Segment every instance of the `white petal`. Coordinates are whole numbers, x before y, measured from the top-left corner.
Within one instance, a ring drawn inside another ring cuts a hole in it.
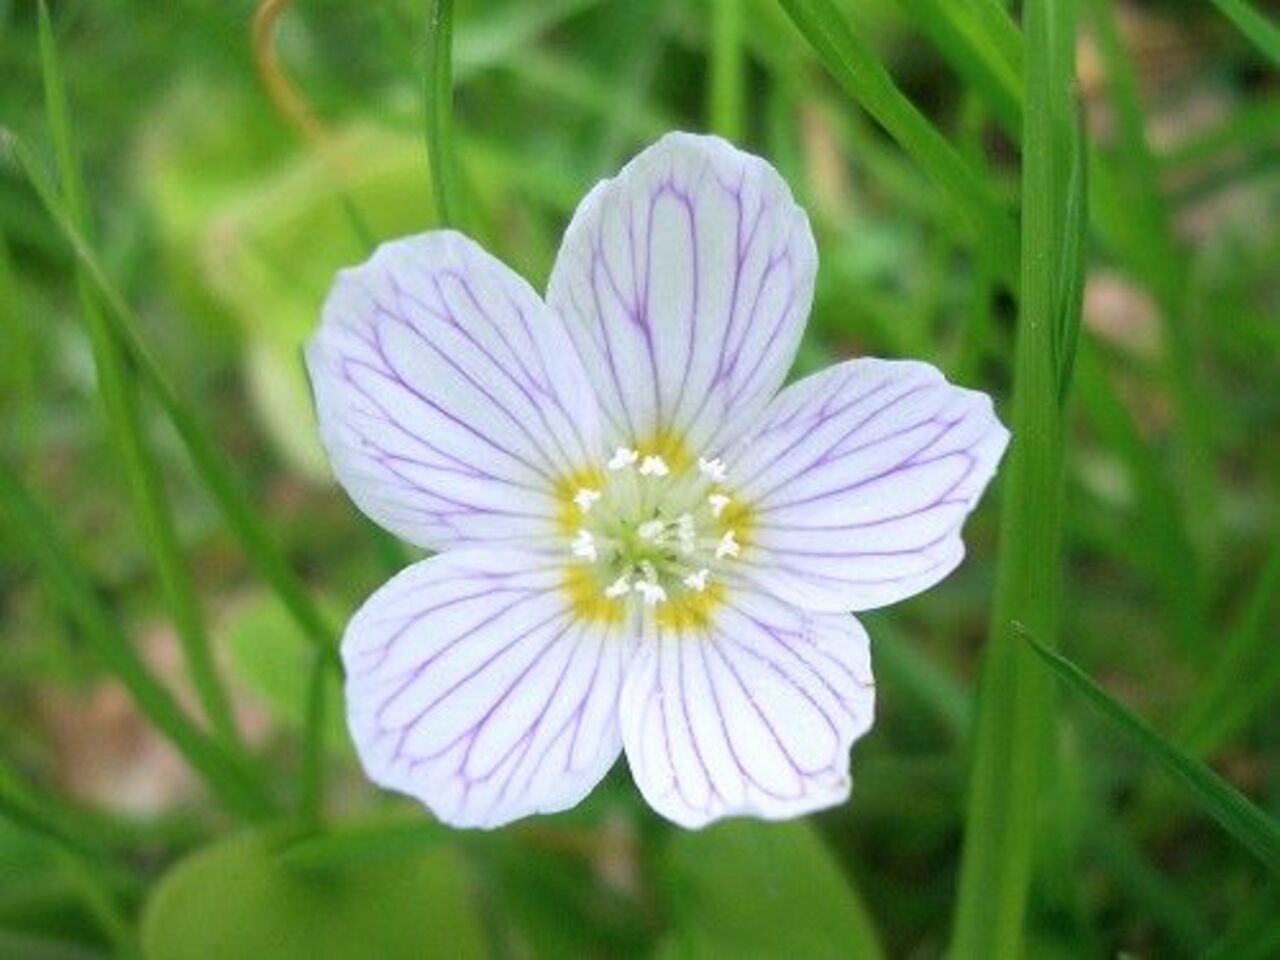
[[[742,557],[756,583],[807,609],[832,611],[869,609],[900,601],[942,580],[963,558],[961,527],[994,473],[1009,438],[985,394],[953,386],[932,366],[922,363],[861,359],[838,365],[788,387],[777,398],[730,468],[741,497],[753,508],[752,551]]]
[[[617,441],[637,445],[671,430],[697,452],[714,451],[751,421],[781,384],[792,361],[811,304],[817,253],[808,221],[777,172],[763,160],[737,150],[719,138],[671,133],[633,159],[616,178],[598,184],[579,206],[565,236],[549,284],[548,303],[565,319]]]
[[[617,705],[624,661],[634,643],[622,632],[578,620],[562,587],[562,572],[526,555],[460,549],[411,565],[372,596],[350,622],[343,644],[349,729],[366,772],[378,784],[421,800],[443,821],[458,826],[494,827],[531,814],[559,811],[577,804],[607,772],[620,751]]]
[[[467,543],[536,538],[553,533],[560,504],[553,492],[568,473],[598,460],[599,425],[592,391],[563,326],[525,282],[466,237],[443,230],[383,244],[366,264],[340,273],[326,303],[322,326],[308,345],[307,355],[324,443],[338,479],[365,513],[403,538],[432,550]]]
[[[875,703],[867,635],[851,616],[805,612],[765,595],[734,592],[705,628],[681,632],[652,624],[627,669],[620,707],[624,745],[633,777],[648,802],[658,812],[684,827],[697,828],[726,816],[747,815],[780,820],[844,802],[850,792],[849,748],[871,725]]]

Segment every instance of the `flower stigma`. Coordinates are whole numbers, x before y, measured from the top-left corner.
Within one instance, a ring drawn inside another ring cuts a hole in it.
[[[701,623],[722,594],[726,568],[741,555],[749,514],[726,489],[728,470],[720,458],[692,458],[661,450],[654,452],[619,446],[599,468],[577,473],[583,484],[562,486],[566,502],[577,509],[563,513],[572,568],[567,581],[579,612],[594,618],[618,619],[629,610],[651,610],[668,623]]]

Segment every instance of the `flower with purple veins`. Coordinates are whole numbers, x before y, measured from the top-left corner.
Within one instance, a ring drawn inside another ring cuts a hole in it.
[[[450,825],[488,827],[576,805],[624,753],[639,791],[657,812],[688,828],[734,814],[783,819],[840,803],[850,794],[849,747],[872,726],[874,695],[867,634],[851,614],[915,595],[945,577],[963,558],[960,529],[994,472],[1009,438],[986,395],[952,386],[928,363],[858,358],[781,388],[807,320],[818,259],[808,220],[773,167],[719,139],[673,132],[589,192],[571,220],[543,301],[524,281],[461,233],[437,231],[386,243],[365,264],[339,274],[307,353],[324,444],[338,478],[360,509],[390,531],[437,554],[412,565],[375,592],[352,619],[342,644],[349,727],[366,772],[376,783],[417,798]]]

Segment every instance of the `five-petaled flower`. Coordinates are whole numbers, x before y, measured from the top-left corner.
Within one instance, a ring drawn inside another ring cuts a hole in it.
[[[365,264],[339,274],[307,354],[324,442],[338,478],[363,512],[404,539],[439,554],[410,566],[375,593],[352,619],[343,642],[349,727],[366,771],[378,784],[412,795],[450,824],[489,827],[580,802],[625,751],[634,781],[654,810],[689,828],[741,813],[781,819],[839,803],[850,793],[849,749],[872,724],[874,694],[867,636],[851,612],[893,604],[941,580],[962,560],[961,526],[994,472],[1008,439],[986,395],[954,387],[929,364],[865,359],[845,362],[779,390],[793,360],[812,298],[817,259],[809,222],[772,166],[715,138],[675,133],[664,137],[587,195],[571,220],[544,299],[466,236],[443,230],[386,243]]]

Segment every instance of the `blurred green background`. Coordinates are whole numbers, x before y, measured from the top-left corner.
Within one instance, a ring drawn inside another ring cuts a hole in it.
[[[61,198],[53,205],[87,238],[94,268],[122,297],[111,304],[12,155],[0,169],[0,919],[0,957],[699,957],[942,956],[952,940],[958,904],[1008,903],[1022,893],[960,877],[966,825],[987,815],[967,791],[976,738],[997,743],[1001,718],[975,726],[975,699],[992,606],[1004,485],[999,479],[967,529],[968,562],[929,594],[867,618],[878,681],[878,725],[855,750],[853,801],[800,824],[737,822],[686,835],[648,811],[621,764],[581,809],[488,834],[447,832],[361,778],[342,731],[340,697],[315,648],[409,554],[365,523],[334,485],[317,448],[299,352],[336,268],[362,260],[373,243],[437,224],[422,123],[428,4],[403,0],[271,2],[234,0],[64,0],[51,4],[43,45],[36,3],[0,0],[0,121]],[[1007,855],[1027,900],[1011,924],[1026,935],[991,956],[1280,956],[1280,847],[1273,847],[1280,801],[1280,81],[1275,11],[1236,2],[1081,0],[1074,61],[1087,150],[1071,169],[1089,174],[1080,346],[1059,445],[1065,478],[1060,649],[1187,758],[1200,758],[1256,804],[1255,845],[1220,827],[1226,794],[1192,795],[1167,778],[1155,753],[1042,677],[1034,707],[1047,725],[1025,852]],[[1052,103],[1072,63],[1054,62],[1040,96],[1024,86],[1020,15],[995,0],[459,0],[452,39],[453,218],[541,289],[576,200],[666,129],[719,130],[778,166],[813,220],[821,257],[818,294],[796,374],[857,354],[925,358],[1009,408],[1020,303],[1008,249],[971,223],[935,165],[957,157],[1010,228],[1034,199],[1020,185],[1023,116]],[[115,322],[120,305],[243,498],[219,490]],[[1050,25],[1074,21],[1074,4],[1034,1]],[[1026,58],[1051,53],[1054,31],[1027,29]],[[914,137],[903,103],[951,152]]]

